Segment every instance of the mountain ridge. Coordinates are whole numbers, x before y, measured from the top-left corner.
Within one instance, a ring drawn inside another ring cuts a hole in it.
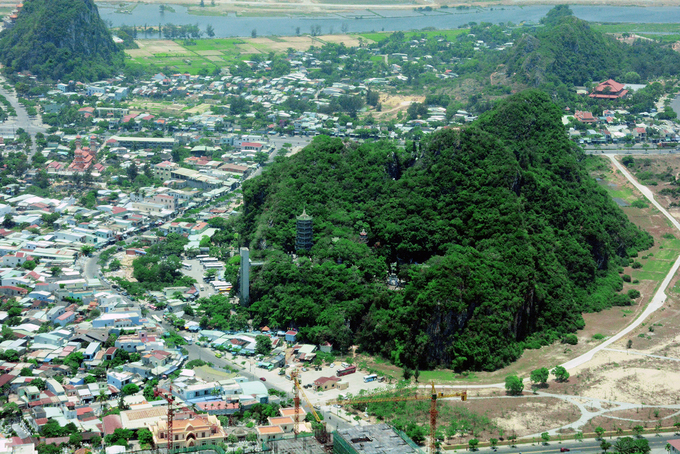
[[[97,7],[92,0],[26,0],[18,15],[14,26],[0,32],[0,61],[5,67],[5,72],[11,74],[27,70],[42,80],[55,81],[61,79],[71,79],[87,81],[96,80],[111,76],[123,65],[123,51],[114,43],[110,34],[99,15]]]
[[[536,348],[559,339],[585,325],[580,311],[597,311],[614,305],[631,304],[619,293],[623,284],[617,268],[629,264],[629,254],[652,246],[652,237],[636,228],[582,167],[583,152],[567,140],[560,112],[545,93],[531,90],[510,97],[460,131],[442,130],[403,151],[390,142],[356,145],[329,138],[317,138],[309,147],[289,158],[279,159],[267,173],[244,184],[244,210],[240,232],[243,244],[251,247],[253,257],[265,258],[265,265],[254,271],[250,294],[256,323],[299,328],[303,336],[314,343],[328,341],[341,351],[357,343],[365,350],[391,359],[395,364],[424,369],[441,366],[463,369],[495,370],[518,358],[525,348]],[[295,219],[304,207],[314,218],[315,245],[295,259]],[[388,290],[383,283],[389,268],[405,283],[401,291]],[[358,241],[361,230],[368,232],[368,245]]]

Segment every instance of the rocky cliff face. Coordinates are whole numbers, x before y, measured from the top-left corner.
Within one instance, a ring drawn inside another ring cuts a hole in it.
[[[97,7],[92,0],[26,0],[14,26],[0,33],[0,60],[6,67],[8,73],[28,71],[42,79],[53,81],[60,79],[93,80],[108,76],[113,73],[123,64],[123,53],[113,41],[111,35],[100,18]]]

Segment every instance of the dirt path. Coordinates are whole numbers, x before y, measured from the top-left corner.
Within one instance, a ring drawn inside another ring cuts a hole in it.
[[[581,413],[579,419],[571,423],[547,430],[550,435],[557,435],[566,431],[579,430],[595,418],[604,417],[625,421],[638,421],[637,419],[620,417],[610,414],[624,410],[645,409],[643,408],[657,409],[678,410],[663,419],[680,415],[680,404],[660,405],[649,405],[573,395],[555,394],[538,391],[533,396],[540,397],[551,397],[560,399],[575,405]],[[663,307],[667,300],[666,290],[680,267],[680,256],[674,263],[671,269],[662,282],[648,305],[636,319],[620,331],[584,354],[562,364],[567,370],[580,368],[592,360],[595,354],[604,351],[631,354],[652,358],[673,361],[680,361],[678,358],[607,348],[643,324],[650,316]],[[669,221],[680,233],[680,223],[662,206],[655,199],[651,190],[637,181],[616,159],[616,155],[607,155],[611,160],[613,164],[629,182],[653,204]],[[445,389],[461,388],[470,389],[504,388],[504,383],[497,383],[489,385],[454,385],[440,386]],[[470,397],[470,399],[484,399],[513,398],[508,396]],[[539,433],[528,437],[540,437]],[[528,384],[528,379],[524,380]]]

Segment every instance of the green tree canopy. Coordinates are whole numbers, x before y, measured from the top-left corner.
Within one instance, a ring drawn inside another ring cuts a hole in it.
[[[522,379],[515,375],[510,375],[505,378],[505,388],[508,393],[512,395],[521,395],[523,391],[524,387],[524,383],[523,383]]]
[[[548,381],[550,372],[547,368],[543,367],[532,371],[530,377],[531,381],[535,384],[544,384]]]
[[[352,145],[320,135],[301,152],[273,163],[267,172],[243,184],[244,208],[238,222],[239,242],[250,247],[252,258],[264,264],[251,270],[250,313],[256,326],[299,327],[300,338],[316,343],[331,342],[340,352],[354,345],[392,360],[397,366],[423,370],[440,365],[460,369],[496,370],[519,357],[524,349],[550,344],[585,326],[581,312],[601,310],[619,302],[615,297],[624,285],[617,268],[628,263],[628,250],[643,250],[653,245],[652,237],[634,226],[583,166],[583,153],[565,137],[560,111],[545,94],[531,90],[507,98],[462,131],[442,130],[403,150],[389,141]],[[313,218],[313,247],[296,257],[296,222],[304,207]],[[403,291],[393,292],[386,286],[389,276]]]
[[[556,381],[561,382],[565,382],[569,379],[570,375],[568,371],[562,366],[556,366],[551,372],[555,377]]]

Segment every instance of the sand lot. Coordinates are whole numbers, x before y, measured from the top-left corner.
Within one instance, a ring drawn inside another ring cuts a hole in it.
[[[151,57],[157,54],[176,55],[189,55],[190,53],[188,50],[171,40],[138,40],[136,42],[140,49],[129,49],[125,51],[132,57]]]

